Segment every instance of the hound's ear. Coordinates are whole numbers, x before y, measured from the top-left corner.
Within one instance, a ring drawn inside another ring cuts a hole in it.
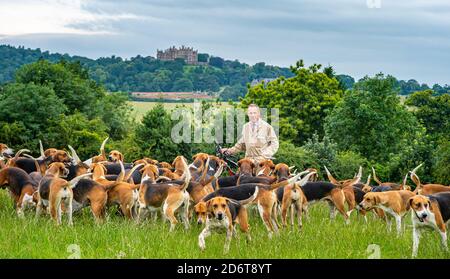
[[[242,159],[237,162],[238,166],[239,167],[240,167],[242,163]]]
[[[378,195],[374,197],[374,199],[377,205],[378,204],[381,202],[381,199]]]
[[[119,160],[123,162],[124,162],[124,158],[123,154],[119,152]]]
[[[211,209],[212,205],[212,200],[214,199],[211,199],[207,201],[206,204],[207,211],[211,211],[212,207]]]
[[[139,170],[140,173],[142,174],[146,168],[146,166],[145,166],[140,169]]]
[[[412,198],[409,198],[408,203],[410,207],[412,206],[412,202],[414,197],[410,197]]]
[[[428,203],[430,211],[432,206],[432,205],[430,200],[428,198]]]

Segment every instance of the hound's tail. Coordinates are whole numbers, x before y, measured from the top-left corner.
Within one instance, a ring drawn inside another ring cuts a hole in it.
[[[107,160],[108,159],[106,155],[105,148],[106,142],[108,141],[109,137],[107,137],[102,143],[100,149],[100,153],[102,156],[104,160]]]
[[[129,180],[132,176],[135,171],[140,167],[146,165],[143,163],[139,164],[138,164],[134,166],[133,167],[125,176],[123,181],[128,182]],[[120,160],[121,164],[123,163]]]
[[[184,172],[183,177],[184,175],[184,182],[181,188],[182,191],[186,190],[188,188],[191,178],[191,174],[188,166],[186,162],[186,160],[183,156],[182,161],[184,168]]]
[[[252,202],[257,198],[259,191],[259,187],[256,187],[255,190],[254,194],[250,197],[247,199],[238,201],[238,202],[240,205],[244,205],[248,204]]]
[[[271,184],[270,186],[270,190],[272,190],[276,189],[280,187],[284,187],[285,186],[293,183],[297,181],[301,174],[299,173],[293,177],[283,181],[276,183]]]
[[[77,184],[81,179],[86,178],[93,175],[91,174],[93,173],[85,173],[87,174],[83,174],[74,178],[68,182],[70,186],[70,188],[75,188]]]
[[[375,170],[372,166],[373,177],[374,181],[375,181],[379,184],[377,185],[381,185],[382,183],[378,178],[376,175]]]

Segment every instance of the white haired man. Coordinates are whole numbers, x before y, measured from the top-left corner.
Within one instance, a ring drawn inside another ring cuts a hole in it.
[[[261,161],[273,158],[273,155],[277,152],[279,145],[278,139],[272,126],[263,120],[262,121],[259,107],[255,104],[249,104],[247,113],[250,121],[243,125],[242,136],[234,146],[230,148],[222,148],[221,152],[232,154],[245,150],[245,157],[252,159],[256,165]]]

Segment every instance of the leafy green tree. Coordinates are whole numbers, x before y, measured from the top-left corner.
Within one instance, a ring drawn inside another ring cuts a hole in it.
[[[390,76],[385,77],[383,74],[378,74],[372,78],[366,77],[355,84],[353,89],[346,92],[343,99],[338,103],[332,112],[326,119],[325,127],[327,135],[337,143],[340,150],[351,150],[359,153],[370,160],[387,160],[391,154],[399,153],[415,136],[420,126],[413,114],[406,109],[400,102],[395,85],[395,79]]]
[[[450,162],[450,141],[447,139],[440,144],[434,153],[434,162],[432,168],[433,179],[432,182],[435,183],[440,183],[444,185],[450,185],[450,168],[449,170]]]
[[[434,84],[432,88],[436,95],[440,95],[448,93],[450,93],[450,85],[448,85],[442,86],[438,84]]]
[[[212,67],[223,68],[224,66],[224,59],[220,57],[210,57],[209,61],[209,65],[214,66]]]
[[[79,113],[71,115],[60,115],[59,119],[54,119],[42,139],[46,144],[46,145],[63,149],[67,149],[67,145],[72,145],[76,150],[82,160],[98,154],[100,146],[103,140],[108,136],[107,131],[107,127],[102,120],[98,118],[89,120],[85,115]]]
[[[370,172],[370,168],[368,168],[369,164],[368,160],[359,154],[352,151],[342,151],[338,152],[334,162],[329,168],[335,178],[339,180],[349,179],[354,177],[355,173],[357,173],[360,166],[363,167],[363,175],[362,180],[365,180]]]
[[[31,131],[25,127],[24,123],[20,121],[16,121],[12,123],[0,122],[0,143],[7,143],[10,147],[14,146],[14,148],[18,150],[24,148],[29,148],[32,143],[33,136]]]
[[[30,138],[18,140],[24,142],[34,140],[42,136],[42,135],[51,122],[67,111],[66,107],[51,88],[33,84],[27,84],[13,83],[4,87],[0,92],[0,122],[11,123],[17,123],[9,127],[16,131],[26,129],[26,135]],[[19,142],[13,141],[5,141],[12,145]],[[20,133],[16,136],[20,137]]]
[[[193,90],[193,84],[189,79],[185,78],[181,78],[181,79],[176,80],[172,88],[172,91],[179,92],[189,92]]]
[[[253,87],[250,87],[247,94],[242,101],[242,106],[246,107],[251,103],[255,103],[264,108],[274,108],[279,109],[280,123],[280,134],[282,139],[289,140],[296,144],[303,143],[315,133],[320,137],[324,136],[323,121],[335,104],[341,97],[342,91],[339,87],[339,83],[335,78],[331,78],[318,70],[322,67],[315,64],[305,69],[303,61],[299,60],[291,69],[295,76],[287,79],[282,77],[266,84],[259,84]]]
[[[321,141],[316,133],[311,138],[310,137],[303,146],[303,148],[312,154],[314,154],[317,159],[318,167],[317,169],[324,169],[324,166],[332,166],[335,164],[337,153],[338,152],[336,143],[335,143],[327,137],[325,135]]]
[[[16,72],[16,82],[25,84],[30,83],[46,86],[53,89],[58,98],[62,100],[65,105],[68,109],[69,113],[79,111],[93,116],[97,114],[96,105],[104,95],[102,89],[93,81],[89,79],[86,71],[82,69],[78,62],[73,64],[62,61],[56,64],[53,64],[45,60],[39,60],[38,62],[26,65]]]
[[[187,156],[190,155],[190,149],[187,143],[180,143],[178,144],[173,141],[171,137],[171,131],[174,124],[168,112],[164,108],[162,104],[158,104],[143,117],[142,124],[137,126],[135,140],[139,147],[140,147],[142,156],[147,156],[158,160],[171,162],[177,155],[183,155]]]
[[[317,154],[303,147],[299,147],[288,141],[284,141],[280,141],[279,149],[275,155],[276,158],[275,163],[284,163],[290,166],[296,166],[298,171],[302,171],[308,168],[313,168],[320,169],[320,163],[317,157]]]
[[[434,92],[431,90],[426,90],[424,91],[419,91],[413,94],[406,100],[406,104],[418,108],[413,111],[415,116],[419,119],[420,123],[426,127],[428,133],[436,139],[444,137],[448,138],[450,129],[450,95],[446,94],[434,97]]]
[[[336,77],[340,83],[342,88],[345,90],[350,89],[352,88],[355,83],[355,82],[354,78],[348,75],[340,74],[342,75],[337,75]]]
[[[236,85],[230,86],[228,86],[221,92],[220,97],[221,100],[226,101],[230,100],[235,101],[240,100],[238,99],[244,97],[247,91],[247,87],[237,84]]]
[[[126,132],[129,121],[129,108],[126,104],[128,97],[122,93],[110,94],[106,93],[105,90],[94,81],[90,79],[87,70],[83,68],[79,62],[70,63],[63,60],[57,63],[51,63],[45,60],[39,60],[39,61],[25,66],[17,71],[16,75],[16,79],[18,83],[39,85],[50,88],[57,97],[59,102],[55,104],[63,103],[62,108],[68,108],[63,112],[69,115],[77,112],[81,112],[89,119],[101,118],[108,126],[108,133],[114,139],[119,139]]]
[[[103,97],[102,102],[99,103],[97,108],[100,112],[97,118],[100,118],[106,125],[108,129],[107,131],[109,136],[113,139],[121,139],[126,136],[126,134],[130,132],[132,125],[132,121],[131,114],[132,108],[128,102],[128,94],[121,92],[117,92],[115,93],[108,93]]]
[[[199,53],[198,56],[198,61],[201,62],[206,62],[204,63],[208,62],[209,56],[209,54],[203,53]]]
[[[157,86],[163,91],[168,92],[166,91],[170,91],[171,87],[171,81],[170,76],[172,73],[171,71],[167,70],[158,70],[156,73],[154,80],[153,78],[153,83]]]

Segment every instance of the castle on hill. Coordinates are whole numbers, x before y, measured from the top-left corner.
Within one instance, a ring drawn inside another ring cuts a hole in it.
[[[193,49],[192,47],[185,47],[184,44],[181,48],[177,48],[174,46],[167,49],[163,51],[164,50],[157,50],[157,59],[165,61],[172,61],[178,58],[184,59],[187,64],[193,65],[197,65],[199,64],[198,59],[198,51]]]

